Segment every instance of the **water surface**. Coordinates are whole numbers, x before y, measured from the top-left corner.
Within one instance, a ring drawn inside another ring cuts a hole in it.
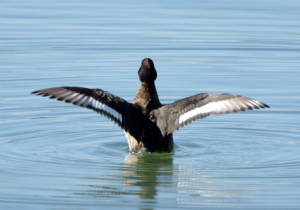
[[[300,204],[300,154],[299,150],[300,124],[299,98],[300,94],[300,55],[299,51],[300,35],[299,12],[300,6],[297,1],[240,1],[185,1],[154,1],[148,2],[132,1],[124,2],[117,0],[104,3],[100,1],[32,1],[2,1],[0,9],[0,61],[1,83],[0,94],[1,114],[0,167],[0,209],[165,209],[209,209],[273,209],[277,208],[296,209]],[[152,58],[158,71],[157,88],[162,103],[170,103],[176,100],[203,92],[239,94],[257,99],[272,107],[267,110],[258,110],[222,116],[214,116],[197,121],[174,133],[175,149],[171,154],[130,154],[123,131],[107,119],[89,110],[56,101],[28,94],[37,89],[60,86],[79,86],[106,90],[131,102],[139,86],[137,73],[141,60],[146,57]]]

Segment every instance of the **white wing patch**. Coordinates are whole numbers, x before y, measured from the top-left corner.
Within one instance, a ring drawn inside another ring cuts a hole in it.
[[[179,124],[185,123],[187,121],[196,116],[203,117],[205,117],[209,115],[222,114],[240,111],[245,111],[246,109],[250,110],[254,108],[257,109],[266,107],[262,103],[256,100],[251,99],[247,98],[234,98],[232,99],[214,102],[211,102],[201,107],[196,108],[185,113],[179,116]]]
[[[196,108],[187,112],[183,114],[179,117],[179,124],[183,123],[193,117],[197,115],[203,114],[210,114],[218,107],[214,104],[216,104],[216,102],[212,102],[212,103],[207,104],[201,107]]]
[[[104,111],[113,116],[117,119],[122,123],[122,115],[118,112],[110,107],[98,101],[91,97],[89,97],[88,101],[90,102],[86,103],[86,106],[90,105],[91,107]]]
[[[89,106],[93,108],[98,109],[107,113],[111,115],[122,123],[122,115],[118,112],[110,107],[98,101],[92,97],[88,96],[83,95],[85,94],[73,93],[64,100],[68,100],[68,102],[84,107],[88,107]]]

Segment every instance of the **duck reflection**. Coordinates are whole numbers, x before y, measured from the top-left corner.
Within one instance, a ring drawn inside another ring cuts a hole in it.
[[[147,153],[141,153],[139,154],[128,154],[125,159],[124,177],[123,176],[124,181],[124,185],[136,186],[140,187],[139,197],[142,199],[154,199],[157,194],[157,185],[165,183],[165,179],[159,179],[159,177],[165,176],[172,177],[173,173],[173,153],[151,153],[153,154]],[[167,184],[170,184],[171,179]]]
[[[176,180],[173,184],[172,176],[173,177],[173,153],[145,153],[133,154],[128,154],[125,158],[125,163],[115,166],[117,170],[117,177],[108,174],[104,175],[84,177],[92,184],[85,185],[89,188],[87,190],[74,193],[77,196],[91,196],[100,200],[102,208],[106,205],[111,206],[111,201],[116,201],[116,205],[123,201],[125,206],[128,205],[140,206],[139,210],[150,209],[154,209],[157,202],[158,192],[158,186],[164,187],[166,185],[176,185]],[[111,183],[115,183],[117,179],[118,184],[120,180],[122,186],[111,185]],[[139,204],[127,202],[132,199]],[[121,178],[118,173],[121,172]]]

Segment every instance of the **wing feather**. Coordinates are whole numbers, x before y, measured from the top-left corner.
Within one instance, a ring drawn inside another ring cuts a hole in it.
[[[160,113],[157,115],[162,115],[164,112],[164,119],[167,118],[167,122],[165,126],[162,122],[158,122],[161,128],[161,130],[168,134],[173,132],[181,127],[182,127],[197,119],[206,117],[211,115],[215,115],[231,113],[241,111],[257,109],[264,108],[269,108],[269,106],[259,101],[250,98],[244,97],[238,95],[226,94],[209,94],[203,93],[197,95],[186,98],[164,106],[158,109],[157,113]]]
[[[39,95],[43,97],[48,97],[48,95],[50,99],[56,99],[60,101],[64,101],[68,103],[72,103],[79,106],[88,108],[93,110],[109,118],[115,122],[121,127],[125,130],[126,125],[125,121],[128,113],[128,108],[130,105],[123,99],[100,89],[91,89],[79,87],[56,87],[54,88],[50,88],[39,90],[32,92],[32,94]]]

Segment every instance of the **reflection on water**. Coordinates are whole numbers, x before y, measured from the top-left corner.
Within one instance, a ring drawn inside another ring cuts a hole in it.
[[[125,158],[125,163],[118,166],[119,170],[122,172],[117,181],[122,181],[123,188],[119,185],[115,186],[112,177],[102,175],[93,177],[89,176],[85,178],[90,181],[92,180],[94,184],[85,186],[86,190],[72,194],[79,197],[92,197],[105,203],[109,199],[116,199],[116,196],[119,197],[118,202],[134,202],[130,205],[136,206],[140,206],[140,209],[155,209],[157,198],[159,196],[158,188],[164,186],[176,186],[176,182],[172,181],[173,173],[173,153],[163,153],[157,154],[143,153],[135,154],[129,153]],[[132,196],[137,197],[138,200],[130,198]],[[135,203],[137,200],[140,204]],[[108,184],[104,185],[105,181]]]
[[[145,153],[140,154],[131,154],[127,155],[125,160],[126,162],[124,169],[124,185],[128,185],[139,186],[141,189],[139,195],[140,199],[155,199],[155,196],[157,196],[157,190],[156,188],[158,184],[162,184],[167,180],[157,180],[161,177],[172,177],[173,173],[173,154],[169,153],[153,154]],[[172,184],[172,180],[166,184]]]

